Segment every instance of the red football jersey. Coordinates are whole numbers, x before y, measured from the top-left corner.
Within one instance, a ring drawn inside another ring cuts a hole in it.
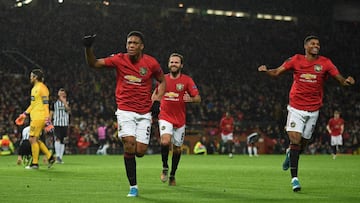
[[[234,121],[233,117],[229,117],[223,116],[220,122],[221,133],[225,135],[226,135],[233,132],[234,128]]]
[[[174,79],[170,78],[169,74],[165,75],[166,84],[166,88],[165,93],[161,100],[160,107],[159,119],[168,121],[173,124],[176,129],[186,124],[186,105],[183,99],[184,94],[186,92],[192,97],[199,95],[198,89],[192,78],[182,73],[179,78]]]
[[[300,110],[310,111],[314,111],[318,110],[322,106],[323,94],[323,85],[328,76],[329,75],[333,77],[339,74],[339,72],[334,64],[328,58],[321,56],[317,59],[313,61],[308,61],[304,55],[296,54],[281,65],[287,69],[287,70],[292,69],[293,71],[293,83],[290,91],[289,98],[289,102],[290,106]]]
[[[341,118],[336,119],[332,118],[331,118],[328,123],[329,127],[331,131],[331,135],[334,136],[341,135],[342,131],[341,133],[341,126],[344,125],[344,120]]]
[[[106,66],[111,67],[116,69],[117,76],[116,77],[116,88],[115,93],[116,101],[118,109],[123,110],[135,112],[142,114],[150,112],[152,104],[151,98],[152,90],[152,77],[158,78],[163,72],[158,61],[154,58],[148,55],[144,54],[138,62],[134,64],[130,61],[128,54],[124,53],[119,53],[106,58],[105,57],[105,62]]]

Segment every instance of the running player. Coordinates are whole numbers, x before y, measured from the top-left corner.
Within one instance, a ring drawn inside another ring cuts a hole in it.
[[[297,54],[285,61],[280,67],[273,69],[269,69],[264,65],[258,66],[258,71],[266,73],[274,77],[292,69],[293,73],[293,82],[289,96],[288,114],[286,126],[286,130],[288,134],[290,142],[289,151],[287,149],[286,158],[283,164],[283,169],[286,170],[290,167],[292,180],[291,181],[293,192],[301,191],[301,187],[298,178],[298,164],[300,152],[311,138],[319,115],[319,110],[322,106],[323,94],[323,86],[326,78],[329,75],[333,77],[343,86],[353,85],[356,81],[351,77],[344,78],[339,72],[337,68],[330,59],[319,55],[320,47],[320,42],[318,36],[307,36],[304,41],[304,45],[305,55]]]
[[[96,59],[92,46],[96,35],[86,36],[82,39],[85,47],[85,52],[86,60],[89,66],[97,69],[102,68],[114,68],[117,74],[116,81],[117,81],[115,93],[117,108],[116,114],[118,123],[118,136],[121,137],[124,147],[124,162],[127,176],[130,186],[130,190],[127,197],[138,197],[138,189],[136,171],[136,163],[135,156],[140,157],[144,156],[148,146],[150,138],[151,126],[151,108],[154,100],[160,100],[164,93],[166,83],[163,72],[157,60],[151,56],[143,53],[144,46],[144,37],[142,33],[138,31],[132,31],[127,35],[126,44],[127,53],[120,53],[104,58]],[[152,83],[154,77],[160,84],[157,93],[152,95]]]
[[[172,53],[169,58],[168,62],[169,74],[165,74],[166,86],[165,94],[160,102],[159,127],[161,139],[161,153],[163,169],[160,177],[162,182],[167,182],[169,178],[169,186],[176,186],[175,176],[176,170],[177,170],[181,155],[181,147],[183,143],[185,135],[186,111],[186,103],[192,102],[197,103],[201,102],[201,98],[197,87],[191,77],[182,73],[182,69],[184,65],[184,59],[182,55],[177,53]],[[169,168],[168,163],[169,149],[172,149],[172,159],[170,177],[168,175]]]

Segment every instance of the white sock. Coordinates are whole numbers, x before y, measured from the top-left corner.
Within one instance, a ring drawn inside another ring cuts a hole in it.
[[[54,145],[55,149],[55,153],[57,157],[60,157],[61,148],[60,144],[61,146],[60,141],[55,141]]]
[[[253,151],[255,156],[257,156],[257,147],[253,147]]]
[[[252,147],[250,146],[248,146],[248,153],[251,157],[252,153]]]
[[[64,154],[65,148],[65,144],[60,144],[60,154],[59,155],[60,159],[62,159]]]

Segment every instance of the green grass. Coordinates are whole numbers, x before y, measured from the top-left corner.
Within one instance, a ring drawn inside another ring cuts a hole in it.
[[[129,188],[123,164],[123,157],[118,155],[104,156],[89,155],[85,156],[77,155],[64,156],[65,165],[57,165],[49,169],[42,163],[39,170],[28,170],[16,165],[16,156],[6,156],[0,157],[0,176],[1,202],[57,202],[66,203],[97,202],[106,203],[117,202],[121,203],[134,202],[176,203],[205,202],[215,203],[228,202],[332,202],[341,203],[360,202],[360,156],[340,155],[334,161],[330,155],[302,155],[300,159],[299,179],[302,186],[302,192],[294,193],[291,188],[289,171],[282,171],[281,166],[284,155],[263,155],[254,159],[244,155],[236,155],[233,159],[219,155],[198,156],[192,155],[183,155],[176,175],[177,186],[171,187],[160,181],[160,172],[162,167],[160,155],[149,155],[137,160],[137,167],[139,191],[139,198],[126,198]]]

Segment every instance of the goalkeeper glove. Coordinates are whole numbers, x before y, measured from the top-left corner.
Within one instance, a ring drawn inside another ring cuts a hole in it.
[[[45,132],[48,133],[52,133],[50,134],[54,133],[54,127],[52,123],[48,117],[45,121]]]
[[[84,46],[88,48],[92,46],[92,45],[95,40],[96,34],[91,34],[93,35],[88,35],[83,37],[82,41]]]
[[[20,126],[23,125],[25,120],[27,116],[27,113],[25,112],[21,114],[20,114],[16,120],[15,121],[16,125]]]

